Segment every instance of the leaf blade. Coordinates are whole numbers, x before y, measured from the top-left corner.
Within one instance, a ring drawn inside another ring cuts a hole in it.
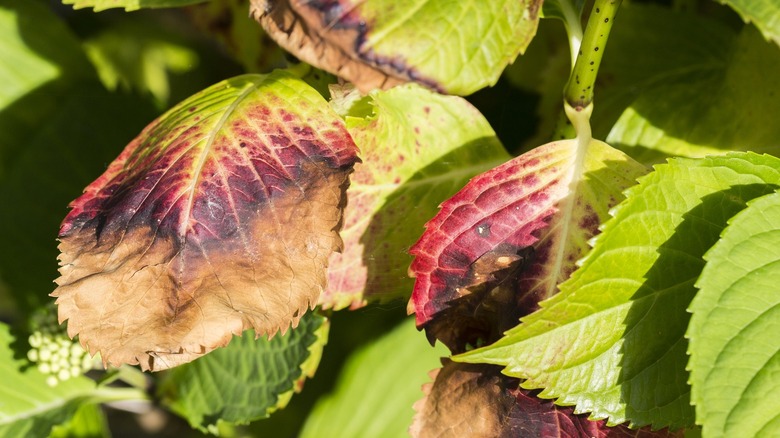
[[[593,418],[608,418],[610,425],[629,421],[635,426],[650,424],[655,428],[668,427],[674,429],[693,424],[693,413],[689,403],[689,388],[685,379],[686,347],[683,337],[689,317],[685,310],[695,292],[693,285],[703,266],[702,256],[717,239],[727,219],[743,208],[746,201],[764,194],[780,181],[780,161],[772,157],[747,153],[697,160],[673,160],[642,179],[639,186],[629,190],[628,201],[620,206],[580,268],[561,288],[562,292],[544,303],[541,310],[527,317],[496,344],[454,357],[459,361],[492,363],[505,366],[505,374],[528,379],[522,385],[527,388],[544,388],[541,397],[558,399],[557,404],[577,406],[576,412],[591,412]]]
[[[292,0],[277,2],[251,0],[251,13],[277,42],[302,60],[353,82],[365,93],[375,88],[388,88],[398,84],[413,81],[437,91],[465,95],[496,82],[503,68],[525,49],[536,31],[541,0],[481,2],[456,2],[421,0],[400,5],[390,0],[307,2]]]
[[[357,158],[355,147],[342,122],[317,92],[285,72],[268,75],[245,75],[220,83],[182,102],[146,128],[72,206],[60,229],[61,268],[57,291],[60,319],[69,319],[69,335],[80,334],[80,341],[92,352],[99,350],[107,364],[140,363],[143,369],[164,369],[193,359],[227,343],[233,335],[251,327],[261,334],[271,334],[296,324],[307,308],[314,305],[324,284],[328,256],[341,245],[337,232],[348,175]]]
[[[705,436],[729,436],[735,433],[751,436],[778,434],[777,413],[780,406],[773,394],[779,389],[774,377],[780,364],[778,354],[780,347],[776,334],[780,297],[775,286],[779,273],[777,249],[780,207],[780,195],[774,193],[755,200],[744,210],[731,219],[720,240],[705,256],[707,263],[697,284],[699,292],[690,305],[691,321],[686,336],[689,340],[689,369],[691,373],[692,401],[696,406],[697,422],[702,425]]]
[[[234,424],[246,424],[262,418],[266,418],[273,412],[286,406],[293,392],[299,392],[304,378],[312,376],[327,339],[328,319],[316,313],[306,313],[298,327],[270,340],[262,338],[254,339],[250,330],[241,337],[234,338],[228,346],[202,358],[172,370],[161,383],[159,394],[172,410],[187,419],[191,426],[204,432],[216,430],[218,423],[222,421]]]

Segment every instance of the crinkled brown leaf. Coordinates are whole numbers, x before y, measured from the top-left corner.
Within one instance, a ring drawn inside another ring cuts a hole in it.
[[[640,437],[644,438],[681,437],[681,433],[672,433],[667,430],[653,431],[646,429],[632,430],[623,425],[608,427],[605,420],[591,421],[584,415],[574,413],[574,408],[557,406],[550,400],[539,399],[533,392],[518,388],[519,380],[502,375],[499,367],[482,364],[462,364],[444,360],[443,367],[431,373],[434,382],[423,386],[425,397],[415,404],[416,416],[409,433],[416,438],[468,437],[473,438],[541,438],[619,438]]]
[[[363,92],[376,88],[385,88],[411,81],[441,92],[465,95],[496,82],[504,68],[526,48],[535,34],[542,0],[498,0],[470,2],[445,0],[416,0],[401,2],[394,0],[251,0],[251,13],[280,45],[302,60],[353,82]]]
[[[356,159],[356,149],[341,120],[317,92],[285,72],[266,75],[245,75],[217,84],[187,99],[148,126],[74,203],[60,230],[60,276],[56,292],[60,321],[68,320],[69,335],[78,337],[92,354],[100,352],[105,364],[140,364],[143,369],[159,370],[185,363],[229,342],[232,336],[252,327],[259,335],[272,334],[296,324],[307,308],[315,304],[324,286],[328,256],[342,245],[338,233],[349,174]]]

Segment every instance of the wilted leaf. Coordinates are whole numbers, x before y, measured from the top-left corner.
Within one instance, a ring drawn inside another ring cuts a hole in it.
[[[489,124],[476,109],[460,97],[440,95],[412,84],[390,90],[374,92],[363,102],[370,113],[364,116],[347,114],[347,128],[361,151],[362,163],[356,166],[347,195],[348,203],[344,213],[344,252],[331,255],[327,289],[319,301],[326,308],[359,307],[368,301],[387,300],[400,297],[407,298],[414,284],[407,274],[411,258],[406,251],[422,233],[424,222],[436,213],[437,205],[456,192],[474,175],[510,159]],[[333,103],[337,107],[345,105],[350,96],[338,93]]]
[[[104,361],[115,365],[140,363],[143,369],[161,370],[186,362],[228,343],[232,336],[252,327],[261,336],[294,326],[309,306],[315,305],[324,286],[328,256],[341,245],[338,234],[348,175],[356,159],[356,149],[341,120],[316,91],[282,71],[267,75],[247,75],[225,81],[189,98],[148,126],[74,203],[60,230],[61,274],[56,291],[60,320],[68,320],[69,335],[78,337],[91,353],[99,351]]]
[[[387,88],[400,83],[413,81],[438,91],[464,95],[495,83],[505,66],[516,58],[526,47],[535,33],[541,0],[506,0],[463,2],[444,0],[401,2],[390,0],[252,0],[251,13],[280,45],[302,60],[347,79],[365,92],[375,88]]]
[[[605,421],[589,421],[586,415],[575,415],[572,407],[560,407],[547,400],[540,399],[532,392],[518,388],[519,380],[501,375],[499,367],[481,364],[462,364],[445,360],[442,368],[432,373],[435,381],[424,386],[425,397],[414,405],[417,413],[410,431],[414,438],[472,437],[476,438],[517,437],[604,438],[619,438],[638,437],[655,438],[681,436],[667,431],[631,430],[624,426],[608,427]]]
[[[780,280],[780,194],[774,193],[750,202],[747,208],[731,219],[721,238],[705,256],[707,263],[696,285],[700,290],[689,307],[692,314],[688,331],[692,393],[691,398],[696,407],[697,423],[703,425],[703,434],[708,437],[752,436],[780,436],[780,399],[777,395],[780,390],[778,375],[780,367],[780,291],[777,286]]]
[[[190,425],[203,431],[215,430],[218,421],[241,424],[268,417],[271,413],[286,406],[294,392],[299,392],[306,377],[311,377],[316,369],[324,346],[327,342],[328,322],[326,318],[315,313],[308,313],[302,318],[299,326],[282,336],[277,336],[272,339],[255,339],[250,331],[239,338],[234,338],[229,345],[193,362],[172,370],[161,383],[160,395],[166,404],[189,421]]]
[[[467,346],[497,340],[505,330],[516,325],[518,318],[535,310],[538,302],[556,293],[558,285],[576,269],[575,263],[589,250],[588,240],[597,233],[598,227],[608,216],[608,210],[622,199],[621,192],[645,172],[645,168],[604,143],[595,140],[578,153],[576,139],[544,145],[472,179],[464,189],[441,205],[440,212],[426,226],[426,231],[410,251],[416,257],[409,271],[417,278],[409,309],[415,311],[418,327],[425,327],[429,337],[439,339],[455,352],[463,352]]]
[[[591,412],[594,418],[606,418],[612,424],[630,421],[632,425],[676,428],[692,426],[695,421],[685,369],[687,343],[683,337],[691,317],[685,310],[696,292],[694,284],[705,264],[701,257],[716,242],[728,219],[743,208],[748,200],[772,192],[780,182],[780,159],[747,153],[696,160],[678,158],[658,167],[627,192],[627,198],[604,228],[581,267],[560,287],[561,293],[544,302],[540,310],[526,317],[497,343],[453,358],[458,361],[488,363],[506,366],[503,373],[526,380],[521,385],[528,389],[543,388],[541,398],[557,398],[556,404],[577,406],[575,412]]]
[[[413,322],[409,318],[388,333],[352,355],[347,360],[332,394],[319,400],[304,424],[300,438],[336,437],[341,438],[363,438],[367,437],[398,438],[408,437],[407,431],[414,413],[412,405],[419,397],[420,386],[427,380],[427,372],[439,366],[439,358],[447,353],[443,346],[432,348],[416,330]]]
[[[78,9],[91,7],[97,12],[112,8],[123,8],[127,11],[132,11],[144,8],[154,8],[179,7],[203,2],[208,0],[62,0],[64,4],[68,4],[73,5],[74,9]]]

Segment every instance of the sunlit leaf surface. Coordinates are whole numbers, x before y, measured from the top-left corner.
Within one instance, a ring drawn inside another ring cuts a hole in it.
[[[454,1],[444,0],[420,0],[401,2],[391,0],[252,0],[252,14],[281,45],[300,59],[351,81],[364,91],[376,88],[385,88],[408,81],[417,82],[433,89],[453,94],[469,94],[485,86],[494,84],[506,65],[514,60],[526,47],[534,35],[539,17],[540,0]]]
[[[705,256],[707,263],[696,285],[700,290],[689,307],[692,315],[688,332],[692,391],[691,398],[696,407],[697,423],[703,425],[704,437],[754,436],[780,436],[780,379],[780,290],[777,286],[780,281],[780,195],[773,193],[749,203],[747,208],[732,219],[718,242]]]
[[[60,320],[69,320],[68,329],[93,353],[99,351],[106,364],[140,363],[143,369],[159,370],[187,362],[229,342],[232,336],[252,327],[258,335],[272,334],[296,324],[308,307],[315,305],[323,288],[328,257],[342,245],[338,235],[348,176],[356,159],[356,149],[341,120],[317,92],[285,72],[268,75],[247,75],[225,81],[189,98],[148,126],[74,203],[60,230],[61,274],[54,295],[58,297]]]
[[[690,316],[686,310],[696,292],[694,285],[704,265],[703,254],[717,241],[729,218],[744,208],[748,200],[773,192],[780,181],[780,159],[747,153],[698,160],[678,159],[658,167],[627,192],[627,201],[620,205],[613,219],[608,222],[579,270],[560,287],[561,293],[542,303],[540,310],[524,318],[497,343],[454,357],[459,361],[490,363],[505,366],[504,373],[524,379],[522,386],[529,389],[543,388],[540,397],[555,398],[560,405],[576,405],[576,412],[591,412],[594,418],[606,418],[612,424],[628,421],[635,426],[669,427],[673,429],[692,426],[695,420],[685,371],[687,342],[684,338]]]
[[[576,268],[575,264],[589,249],[588,240],[598,232],[599,225],[608,218],[608,210],[622,199],[622,190],[632,185],[645,168],[606,144],[594,140],[578,154],[576,139],[544,145],[472,179],[464,189],[441,205],[441,211],[426,225],[426,232],[410,251],[416,257],[409,271],[417,278],[409,308],[415,312],[418,326],[426,329],[429,337],[441,340],[455,352],[463,352],[467,347],[497,340],[505,330],[516,325],[518,318],[535,310],[538,302],[556,293],[558,284],[566,279]]]
[[[113,8],[123,8],[127,11],[132,11],[144,8],[155,8],[178,7],[203,2],[208,0],[62,0],[64,4],[73,5],[74,9],[88,8],[92,8],[97,12]]]

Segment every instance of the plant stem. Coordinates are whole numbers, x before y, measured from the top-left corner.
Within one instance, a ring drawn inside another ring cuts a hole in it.
[[[615,16],[622,0],[595,0],[572,73],[564,91],[564,99],[573,109],[577,110],[587,107],[593,100],[593,90],[603,54]]]
[[[574,67],[579,49],[583,36],[582,26],[580,20],[580,14],[572,0],[564,0],[559,2],[564,25],[566,29],[568,37],[571,60],[571,67]]]

